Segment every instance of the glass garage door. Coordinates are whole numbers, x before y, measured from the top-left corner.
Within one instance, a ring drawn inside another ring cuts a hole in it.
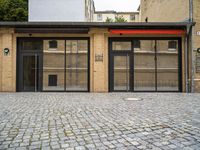
[[[88,63],[89,59],[88,57],[89,47],[88,40],[86,39],[72,39],[62,40],[54,39],[52,40],[44,40],[43,73],[43,90],[48,91],[89,91],[89,82],[88,76],[89,72]]]
[[[139,92],[146,91],[153,92],[172,91],[177,92],[181,91],[181,60],[180,62],[181,54],[180,39],[174,38],[164,39],[166,38],[143,38],[142,40],[138,39],[130,38],[123,39],[117,38],[110,38],[110,78],[109,87],[110,91],[134,91]]]
[[[134,66],[134,90],[137,91],[155,91],[156,89],[156,72],[155,51],[155,41],[153,40],[140,40],[140,45],[139,47],[134,49],[134,62],[133,60]]]
[[[35,38],[19,38],[18,47],[18,81],[17,85],[18,91],[89,91],[89,77],[88,79],[89,73],[89,39],[87,38]]]
[[[80,91],[87,91],[88,87],[88,41],[86,40],[67,40],[66,43],[66,90],[71,91],[77,90]]]

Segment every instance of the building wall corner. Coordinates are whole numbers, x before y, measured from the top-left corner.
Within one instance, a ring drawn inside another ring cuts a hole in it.
[[[12,29],[1,29],[0,32],[0,48],[1,52],[0,57],[0,78],[0,91],[3,92],[15,92],[16,90],[16,51],[15,44],[16,46],[16,41],[14,38],[14,30]],[[9,53],[7,55],[4,51],[5,49],[9,49]]]

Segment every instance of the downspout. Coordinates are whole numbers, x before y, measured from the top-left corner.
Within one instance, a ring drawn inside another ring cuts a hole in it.
[[[187,25],[187,33],[185,39],[185,81],[186,89],[186,93],[189,93],[189,82],[188,77],[189,73],[188,68],[188,61],[189,63],[188,58],[188,46],[189,48],[188,44],[189,43],[188,40],[189,35],[188,37],[189,33],[188,35],[189,31],[188,33],[189,29]]]
[[[191,61],[192,67],[191,65],[192,69],[191,67],[192,70],[191,81],[191,92],[194,93],[195,91],[195,85],[194,81],[195,77],[195,56],[193,50],[193,24],[190,28],[189,36],[189,40],[191,55],[191,59],[192,63]],[[193,22],[193,0],[189,0],[189,19],[192,24]]]

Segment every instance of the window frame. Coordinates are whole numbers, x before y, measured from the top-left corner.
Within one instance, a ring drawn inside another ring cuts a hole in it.
[[[58,41],[56,40],[49,40],[48,43],[49,49],[55,49],[53,50],[58,49]],[[56,43],[51,43],[54,42]],[[55,45],[54,46],[54,44],[55,44]],[[52,45],[53,45],[53,46],[52,47]]]
[[[173,40],[169,40],[171,41],[168,41],[168,50],[171,51],[176,51],[177,49],[177,42]]]
[[[135,15],[134,14],[130,14],[130,20],[133,21],[135,20]]]
[[[103,15],[99,13],[98,15],[97,13],[97,19],[98,21],[102,21],[103,19]]]

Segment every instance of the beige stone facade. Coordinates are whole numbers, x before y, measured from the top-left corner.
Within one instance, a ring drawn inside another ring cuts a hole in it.
[[[16,77],[16,73],[15,75],[16,69],[16,40],[13,33],[14,33],[13,29],[9,29],[9,28],[7,29],[0,29],[0,35],[1,39],[0,40],[0,44],[1,50],[2,50],[5,48],[9,48],[11,51],[9,55],[5,57],[3,51],[2,51],[1,52],[0,57],[1,59],[0,64],[0,81],[1,85],[0,87],[1,91],[16,91],[16,83],[15,85]]]
[[[108,28],[90,28],[89,34],[35,34],[37,33],[31,35],[32,38],[36,37],[49,38],[54,37],[54,39],[59,38],[80,38],[84,37],[89,39],[90,45],[88,45],[90,50],[88,55],[90,60],[89,64],[90,72],[89,71],[90,78],[88,79],[90,82],[90,92],[108,92],[109,90],[109,38],[121,38],[146,37],[178,37],[174,35],[143,35],[139,36],[135,35],[114,35],[110,34]],[[0,54],[0,91],[5,92],[15,92],[17,85],[17,68],[17,38],[21,37],[26,38],[30,38],[30,34],[15,33],[13,28],[0,28],[0,46],[1,50],[5,48],[9,48],[10,52],[8,56],[5,56],[3,50]],[[168,45],[168,41],[164,41],[160,40],[158,44],[158,71],[159,75],[158,80],[158,86],[162,87],[163,85],[171,87],[178,87],[178,65],[177,67],[178,60],[177,49],[169,49]],[[62,40],[57,40],[58,44],[57,49],[51,49],[48,44],[50,40],[44,40],[43,51],[43,88],[48,86],[48,74],[57,74],[59,79],[58,80],[58,85],[63,88],[63,81],[65,77],[63,76],[64,60],[65,60],[63,56],[65,47],[66,47],[66,51],[70,45],[70,42],[78,42],[75,40],[68,40],[67,45],[64,45],[64,40],[60,39]],[[141,47],[135,49],[135,62],[131,62],[135,64],[136,70],[135,79],[139,81],[135,83],[139,86],[152,86],[151,80],[154,79],[154,68],[153,70],[154,64],[151,60],[155,60],[154,59],[152,47],[154,42],[150,42],[141,41]],[[76,78],[79,82],[77,84],[82,86],[86,85],[86,75],[83,69],[87,66],[79,66],[80,71],[78,76],[72,71],[72,78],[66,77],[66,81],[67,85],[74,85],[76,82]],[[125,73],[127,73],[123,71],[123,64],[124,58],[119,57],[118,61],[117,72],[116,84],[119,86],[124,84],[125,80],[123,79]],[[182,91],[185,92],[185,81],[184,68],[185,64],[184,55],[184,36],[182,36],[182,71],[182,75],[181,79],[182,83]],[[84,64],[86,57],[86,50],[84,40],[80,45],[79,49],[81,49],[80,54],[79,60],[79,64]],[[66,54],[66,61],[69,57],[73,58],[73,53],[79,54],[71,45],[72,53]],[[117,45],[116,49],[121,46],[126,48],[120,48],[123,49],[127,49],[126,45]],[[102,56],[102,61],[97,61],[97,56]],[[76,63],[73,61],[72,65]]]
[[[148,21],[151,22],[171,22],[184,21],[188,19],[189,19],[189,1],[187,0],[141,0],[140,11],[140,20],[141,22],[145,22],[145,19],[148,18]]]
[[[193,10],[194,8],[193,17],[195,23],[196,21],[196,24],[194,28],[193,35],[193,46],[194,50],[197,50],[195,49],[200,48],[200,0],[194,0],[193,7],[194,7]],[[200,72],[196,72],[195,81],[195,88],[197,92],[200,92]],[[194,56],[195,55],[196,56],[197,55],[196,51],[195,52]],[[199,35],[196,34],[199,33]]]

